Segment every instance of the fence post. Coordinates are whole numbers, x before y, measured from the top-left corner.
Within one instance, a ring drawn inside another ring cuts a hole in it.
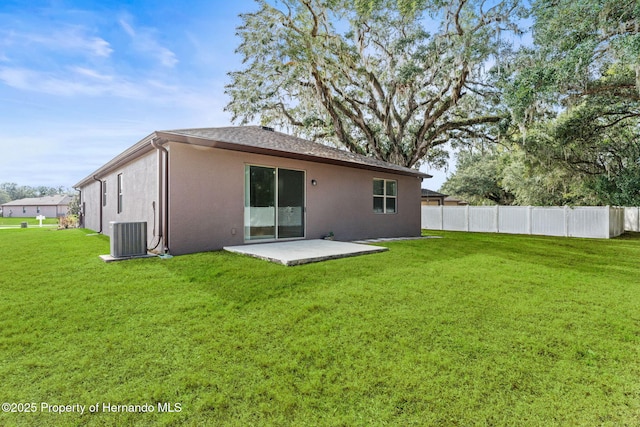
[[[470,206],[468,205],[466,205],[466,212],[465,217],[466,227],[466,231],[469,232],[470,230]]]
[[[500,205],[496,205],[495,216],[495,225],[496,233],[500,233],[499,221],[500,215],[499,216]]]
[[[441,225],[440,230],[444,230],[444,205],[440,205],[440,211]]]
[[[564,208],[564,235],[565,237],[569,237],[569,207],[565,205]]]
[[[528,206],[527,209],[527,222],[528,220],[527,228],[528,234],[531,235],[532,233],[532,216],[533,208],[532,206]]]

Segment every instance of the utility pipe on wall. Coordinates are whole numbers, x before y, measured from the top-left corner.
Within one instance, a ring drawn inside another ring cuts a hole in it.
[[[168,217],[169,219],[168,187],[169,179],[169,153],[167,149],[161,145],[161,144],[167,141],[161,141],[159,137],[155,137],[151,140],[151,144],[158,152],[158,221],[159,237],[161,237],[164,243],[162,251],[165,253],[169,253]]]

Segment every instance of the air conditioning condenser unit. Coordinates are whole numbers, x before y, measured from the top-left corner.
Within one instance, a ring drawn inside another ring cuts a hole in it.
[[[121,222],[111,221],[109,224],[111,233],[110,242],[110,255],[115,258],[142,256],[147,254],[147,222]]]

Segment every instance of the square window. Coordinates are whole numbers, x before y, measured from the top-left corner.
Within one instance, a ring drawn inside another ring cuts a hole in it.
[[[396,196],[396,191],[397,183],[398,182],[389,180],[390,181],[386,181],[386,195],[389,196]]]
[[[384,180],[376,179],[374,179],[373,184],[373,194],[376,195],[384,196],[384,192],[385,188]]]
[[[396,199],[394,198],[388,198],[386,199],[385,212],[388,213],[395,213],[396,211]]]
[[[118,202],[117,205],[117,213],[122,213],[123,209],[123,175],[118,173],[117,178]]]
[[[384,213],[384,197],[374,197],[373,200],[373,209],[375,213]]]
[[[375,179],[373,181],[373,209],[374,213],[397,213],[397,180]]]

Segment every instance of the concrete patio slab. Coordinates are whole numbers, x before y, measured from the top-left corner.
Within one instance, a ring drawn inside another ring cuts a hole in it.
[[[363,244],[325,240],[298,240],[295,241],[255,244],[224,247],[223,249],[231,252],[250,256],[282,264],[288,266],[298,265],[327,260],[380,252],[388,250],[388,248]]]

